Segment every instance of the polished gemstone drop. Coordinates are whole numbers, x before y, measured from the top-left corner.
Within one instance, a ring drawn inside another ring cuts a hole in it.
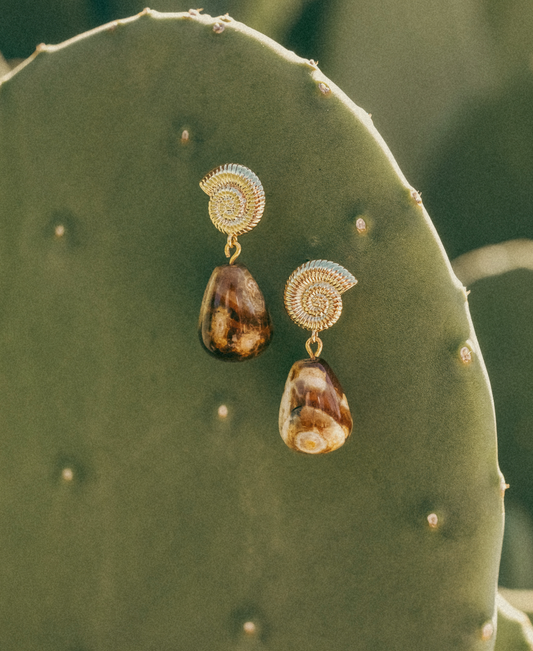
[[[318,358],[301,360],[293,365],[288,376],[281,402],[279,417],[279,427],[282,438],[289,447],[304,453],[313,454],[327,453],[336,449],[343,445],[347,437],[351,434],[353,423],[346,397],[337,378],[325,360]]]
[[[241,361],[255,357],[265,350],[271,339],[273,331],[271,320],[262,293],[253,277],[245,266],[241,264],[217,266],[212,274],[205,291],[200,311],[199,326],[200,339],[206,350],[215,357],[231,361]]]

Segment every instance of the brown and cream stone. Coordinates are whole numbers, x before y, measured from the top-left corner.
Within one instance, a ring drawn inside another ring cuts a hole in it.
[[[241,361],[255,357],[264,351],[270,342],[273,331],[271,320],[262,293],[253,277],[245,266],[241,264],[217,266],[213,272],[206,288],[201,307],[199,321],[199,333],[202,344],[209,353],[218,358],[230,361]]]
[[[330,452],[342,446],[352,430],[353,423],[347,400],[339,381],[325,360],[318,358],[301,360],[293,365],[288,376],[281,402],[279,417],[279,427],[282,438],[290,448],[309,454],[318,454]]]

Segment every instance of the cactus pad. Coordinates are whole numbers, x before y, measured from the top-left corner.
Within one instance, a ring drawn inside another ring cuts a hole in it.
[[[312,62],[303,60],[229,17],[149,12],[113,23],[58,46],[44,48],[0,84],[0,442],[1,563],[0,648],[20,651],[275,650],[337,651],[490,650],[494,645],[495,590],[502,525],[502,494],[490,390],[461,284],[456,281],[417,193],[408,185],[371,122]],[[302,357],[302,334],[283,311],[283,287],[291,272],[309,259],[332,260],[350,270],[359,281],[335,327],[323,334],[329,361],[342,382],[354,417],[354,435],[341,449],[325,456],[302,456],[286,448],[277,432],[277,413],[290,364]],[[248,237],[242,254],[271,308],[277,337],[263,356],[239,365],[224,364],[206,354],[197,340],[196,325],[204,288],[214,267],[223,261],[219,238],[208,217],[208,199],[197,184],[212,168],[236,161],[256,172],[267,197],[264,217]]]

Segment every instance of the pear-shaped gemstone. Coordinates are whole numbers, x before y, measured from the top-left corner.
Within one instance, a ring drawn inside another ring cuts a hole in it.
[[[217,266],[213,272],[206,288],[201,307],[199,321],[199,333],[202,344],[209,353],[218,358],[230,361],[241,361],[255,357],[265,350],[271,339],[273,331],[271,320],[262,293],[253,277],[245,266],[241,264]]]
[[[279,418],[280,435],[289,447],[298,451],[310,454],[318,454],[330,452],[342,446],[352,430],[353,423],[346,397],[337,378],[325,360],[318,358],[301,360],[293,365],[288,376],[281,402]]]

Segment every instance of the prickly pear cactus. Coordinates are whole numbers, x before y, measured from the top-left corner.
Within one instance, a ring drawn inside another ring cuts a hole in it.
[[[16,0],[2,0],[0,7],[0,50],[9,59],[29,56],[40,42],[55,43],[117,18],[124,18],[136,12],[142,11],[146,4],[143,0],[32,0],[30,12],[27,3]],[[305,8],[313,4],[311,0],[215,0],[207,0],[201,3],[206,12],[214,14],[223,14],[228,12],[233,16],[279,41],[284,39]],[[190,3],[185,0],[156,0],[154,8],[159,11],[188,11]]]
[[[383,0],[379,4],[356,0],[336,0],[336,10],[326,12],[320,28],[323,34],[316,57],[347,94],[375,116],[376,124],[409,177],[424,178],[428,157],[432,155],[435,136],[460,104],[493,79],[492,44],[488,45],[483,22],[479,15],[479,0],[442,0],[428,4],[426,0]],[[421,186],[426,201],[426,187]]]
[[[11,69],[9,65],[3,57],[1,53],[0,54],[0,77],[1,77],[9,73]]]
[[[533,651],[533,627],[529,619],[525,614],[508,603],[502,595],[498,594],[496,600],[498,611],[498,633],[495,651]]]
[[[497,465],[493,410],[487,377],[469,317],[465,292],[453,274],[417,194],[409,187],[368,117],[314,66],[239,23],[191,13],[168,15],[147,11],[140,16],[106,26],[60,46],[45,48],[0,85],[0,411],[1,415],[0,646],[7,649],[52,651],[247,649],[482,651],[494,648],[496,580],[502,529],[502,481]],[[335,261],[360,281],[345,297],[343,315],[324,336],[324,355],[342,383],[352,411],[355,432],[341,450],[322,456],[299,455],[285,447],[277,430],[279,402],[291,363],[305,357],[305,334],[290,321],[283,308],[283,287],[292,270],[310,258]],[[265,189],[266,207],[261,223],[243,239],[242,258],[262,289],[276,327],[273,342],[261,358],[229,365],[207,355],[198,341],[197,320],[204,289],[214,267],[224,262],[224,239],[211,223],[199,180],[224,162],[246,165],[258,175]]]
[[[30,3],[13,0],[2,0],[0,8],[1,17],[0,24],[0,49],[5,57],[9,59],[29,56],[34,50],[36,45],[46,39],[50,42],[58,42],[76,34],[80,31],[96,25],[101,13],[100,8],[104,4],[101,0],[95,3],[84,0],[34,0]]]
[[[469,302],[473,320],[484,355],[491,380],[497,416],[500,465],[510,487],[506,494],[506,522],[498,585],[518,589],[533,589],[533,494],[531,488],[531,478],[533,471],[533,444],[531,434],[533,427],[533,405],[531,399],[533,391],[533,240],[520,239],[480,248],[458,257],[453,262],[454,271],[470,291]]]
[[[485,246],[516,239],[533,239],[533,222],[531,218],[531,197],[533,193],[533,115],[531,109],[533,101],[533,74],[527,69],[523,72],[506,78],[506,83],[494,92],[465,107],[456,117],[436,148],[432,164],[427,166],[424,176],[425,197],[435,224],[449,256],[453,258]],[[533,24],[533,5],[530,5],[531,20]]]
[[[260,30],[264,33],[279,40],[284,37],[291,25],[297,20],[300,13],[305,6],[312,4],[314,0],[255,0],[251,2],[247,0],[208,0],[200,4],[205,11],[212,14],[229,12],[232,16],[252,27]],[[125,16],[143,9],[145,5],[142,0],[114,0],[113,4],[117,15]],[[185,0],[157,0],[153,7],[160,11],[181,11],[186,10],[190,7]]]

